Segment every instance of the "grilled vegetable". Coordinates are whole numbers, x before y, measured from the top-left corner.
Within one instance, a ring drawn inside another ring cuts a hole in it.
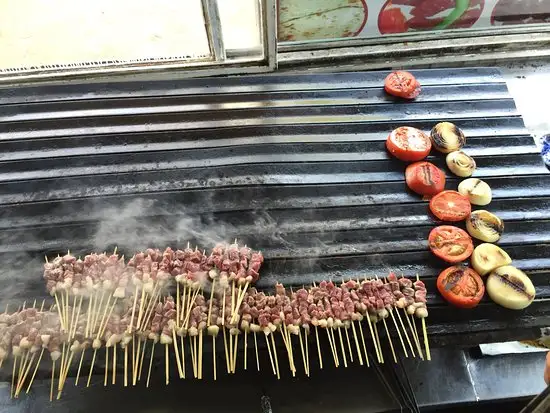
[[[450,263],[455,264],[465,260],[472,254],[473,249],[473,243],[471,237],[464,230],[454,226],[444,225],[432,229],[429,235],[429,246],[433,254]]]
[[[486,242],[495,242],[499,240],[504,230],[504,222],[497,216],[485,210],[478,210],[472,212],[466,221],[466,227],[470,235],[473,237]]]
[[[409,162],[422,160],[429,154],[432,145],[429,137],[421,130],[411,127],[403,126],[392,131],[388,137],[386,143],[386,147],[391,154],[400,160]]]
[[[466,139],[461,129],[452,123],[448,122],[441,122],[434,126],[431,132],[431,137],[433,145],[437,150],[443,153],[449,153],[460,150],[464,146]]]
[[[525,273],[513,266],[509,265],[507,266],[499,267],[490,274],[487,280],[487,290],[491,299],[498,304],[504,307],[517,310],[524,309],[532,303],[535,297],[535,289],[530,279]]]
[[[485,288],[482,279],[473,269],[460,266],[453,266],[442,271],[438,277],[437,282],[437,288],[441,295],[450,303],[458,307],[465,308],[472,308],[478,305],[485,292]]]
[[[486,243],[482,243],[475,248],[471,258],[473,268],[482,276],[483,276],[500,267],[511,264],[512,260],[508,254],[502,249],[494,244]]]
[[[458,187],[458,192],[465,196],[467,196],[472,204],[482,206],[488,205],[492,199],[492,192],[490,186],[485,182],[479,179],[475,178],[470,178],[461,182]]]
[[[405,171],[406,183],[411,190],[421,195],[435,195],[443,190],[445,186],[445,176],[444,172],[431,163],[423,161],[414,163],[408,166]]]
[[[448,154],[446,158],[446,163],[450,171],[454,174],[460,177],[470,177],[476,169],[476,164],[474,159],[462,151],[455,151]]]
[[[435,195],[430,201],[429,207],[432,213],[439,219],[443,221],[448,221],[455,222],[464,220],[471,214],[471,206],[468,198],[455,191],[447,190]]]
[[[389,94],[406,99],[415,99],[420,93],[421,89],[420,84],[411,73],[404,71],[394,71],[387,76],[384,82],[385,91]]]

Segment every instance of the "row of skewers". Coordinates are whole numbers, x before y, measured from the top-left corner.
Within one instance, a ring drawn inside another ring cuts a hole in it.
[[[170,382],[172,364],[180,378],[186,378],[186,353],[195,378],[203,379],[203,348],[207,339],[212,341],[212,375],[215,381],[218,373],[216,345],[222,340],[226,371],[231,374],[236,372],[239,341],[244,352],[244,368],[247,369],[249,339],[254,342],[256,365],[260,370],[259,344],[263,341],[267,349],[272,372],[279,378],[281,366],[277,349],[282,339],[291,374],[296,375],[300,357],[294,347],[299,344],[304,374],[310,375],[310,348],[315,339],[319,367],[323,369],[322,339],[328,342],[332,361],[336,367],[356,361],[369,365],[368,342],[369,333],[375,361],[384,362],[379,330],[380,324],[387,338],[393,360],[397,362],[398,347],[391,340],[390,328],[395,327],[403,355],[430,359],[430,355],[425,319],[428,315],[425,286],[421,281],[390,275],[384,279],[349,280],[338,285],[330,281],[292,291],[277,283],[274,295],[268,295],[250,286],[258,280],[263,255],[236,243],[229,245],[217,245],[208,256],[198,249],[172,250],[149,249],[132,257],[128,262],[116,254],[90,254],[82,260],[69,254],[46,262],[43,272],[47,287],[55,302],[50,309],[23,306],[14,313],[0,314],[0,366],[7,360],[12,361],[12,397],[18,397],[23,390],[29,391],[45,352],[49,353],[52,364],[50,398],[60,398],[70,370],[74,366],[78,385],[86,352],[92,356],[87,381],[89,387],[98,353],[105,353],[104,385],[115,384],[119,360],[123,366],[124,386],[135,385],[141,380],[144,364],[148,366],[146,383],[148,387],[156,348],[163,348],[166,384]],[[421,319],[423,339],[417,328],[416,319]],[[175,284],[176,296],[170,295]]]

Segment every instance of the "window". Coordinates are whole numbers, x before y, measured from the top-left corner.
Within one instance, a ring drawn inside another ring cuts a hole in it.
[[[0,0],[0,80],[21,80],[96,74],[108,74],[177,69],[193,74],[234,73],[274,69],[275,64],[275,11],[274,0],[101,0],[87,1],[61,0]]]

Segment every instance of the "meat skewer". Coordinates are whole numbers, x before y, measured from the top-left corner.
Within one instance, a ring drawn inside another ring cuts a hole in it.
[[[403,307],[405,314],[422,319],[425,349],[429,360],[429,346],[425,321],[427,314],[424,285],[418,278],[414,285],[409,279],[365,280],[361,283],[350,280],[337,286],[330,281],[288,292],[278,283],[275,295],[266,295],[251,287],[247,277],[257,280],[258,274],[246,275],[249,270],[258,272],[263,258],[259,252],[253,268],[254,251],[236,244],[216,246],[209,257],[196,248],[179,251],[150,249],[138,254],[126,265],[123,258],[115,254],[91,254],[80,260],[68,254],[45,263],[45,278],[50,292],[58,290],[56,319],[60,329],[50,335],[48,344],[38,342],[27,344],[30,337],[26,331],[8,342],[0,341],[0,364],[12,350],[14,358],[12,394],[17,397],[31,375],[30,388],[44,349],[48,348],[57,377],[58,399],[61,395],[74,355],[81,351],[77,377],[77,383],[87,346],[94,349],[87,383],[89,387],[98,350],[105,346],[106,369],[103,380],[105,386],[108,380],[108,370],[111,362],[114,382],[118,344],[124,350],[125,386],[128,382],[128,351],[132,351],[132,384],[136,385],[142,370],[147,340],[152,340],[151,358],[157,341],[164,345],[165,383],[170,381],[170,347],[174,346],[174,356],[180,378],[185,378],[184,339],[188,337],[195,379],[202,379],[204,333],[213,336],[213,378],[217,378],[215,348],[220,326],[229,340],[224,339],[228,374],[236,372],[240,334],[244,334],[244,369],[248,367],[248,333],[253,332],[257,367],[259,371],[258,332],[264,333],[274,375],[280,376],[275,334],[280,334],[288,354],[289,366],[293,375],[297,373],[293,344],[298,341],[305,375],[311,375],[308,338],[314,325],[320,369],[323,365],[318,328],[325,328],[336,367],[343,361],[344,366],[357,361],[362,365],[369,362],[361,321],[366,317],[378,360],[384,362],[377,323],[381,320],[395,362],[398,348],[394,347],[386,319],[391,317],[398,334],[403,352],[408,357],[406,342],[414,357],[413,346],[398,310]],[[178,294],[174,299],[165,293],[172,277],[176,277]],[[418,351],[420,346],[414,318],[406,317]],[[126,290],[130,279],[134,296],[127,297]],[[45,326],[37,326],[40,337]],[[0,335],[4,331],[0,314]],[[31,370],[38,357],[38,363],[32,375]],[[201,292],[209,289],[209,299]],[[177,344],[177,335],[182,345],[182,352]],[[25,303],[20,312],[37,309],[25,309]]]

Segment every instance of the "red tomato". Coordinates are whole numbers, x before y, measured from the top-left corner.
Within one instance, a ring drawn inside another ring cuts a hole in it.
[[[419,83],[411,73],[404,71],[393,71],[385,79],[384,83],[385,91],[392,95],[408,99],[414,99],[419,95],[421,88]]]
[[[442,271],[437,280],[437,287],[442,296],[450,303],[458,307],[465,308],[472,308],[478,305],[484,294],[485,288],[482,279],[473,269],[459,266],[453,266]]]
[[[423,161],[421,162],[417,162],[410,165],[406,168],[405,175],[407,186],[413,191],[421,195],[435,195],[444,190],[445,182],[445,173],[430,162]]]
[[[429,154],[432,145],[430,137],[420,130],[412,127],[403,126],[393,130],[388,137],[386,142],[386,146],[389,152],[397,158],[403,161],[418,161],[424,159]]]
[[[437,218],[443,221],[457,222],[465,219],[471,214],[471,205],[469,199],[458,192],[449,190],[436,194],[430,201],[430,210]]]
[[[392,8],[394,7],[384,10],[379,14],[379,18],[378,23],[380,32],[384,34],[403,33],[408,31],[408,26],[405,17],[400,8]]]
[[[470,257],[474,249],[472,240],[467,232],[457,227],[445,225],[434,228],[429,235],[429,247],[434,255],[450,263],[456,264],[465,260]]]

